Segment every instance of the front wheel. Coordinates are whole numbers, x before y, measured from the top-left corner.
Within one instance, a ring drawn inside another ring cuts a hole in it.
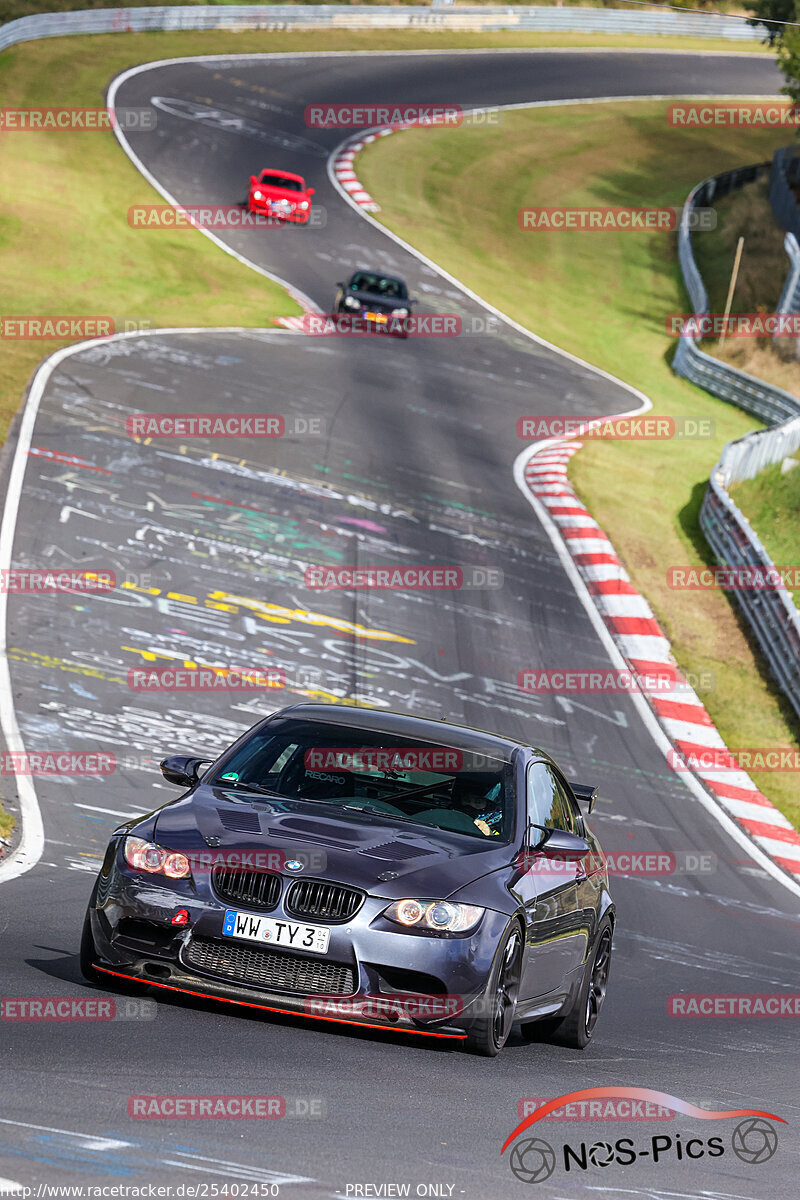
[[[147,984],[118,979],[112,975],[98,971],[94,965],[96,950],[92,933],[89,908],[87,910],[82,929],[79,956],[79,962],[81,973],[86,980],[102,988],[106,991],[117,992],[135,996],[147,994]]]
[[[613,928],[610,920],[606,919],[600,927],[594,952],[587,961],[582,980],[574,999],[565,1014],[556,1020],[536,1022],[522,1030],[528,1039],[538,1038],[577,1049],[584,1049],[592,1038],[606,994],[611,961]]]
[[[95,949],[90,920],[90,913],[87,908],[82,930],[79,955],[79,961],[81,972],[85,979],[98,985],[103,982],[101,975],[94,967],[93,962],[95,955]]]
[[[520,982],[523,954],[523,935],[519,923],[515,920],[505,931],[495,956],[485,990],[477,1002],[479,1013],[468,1035],[466,1046],[471,1052],[489,1057],[495,1057],[504,1046],[510,1034],[514,1022]]]

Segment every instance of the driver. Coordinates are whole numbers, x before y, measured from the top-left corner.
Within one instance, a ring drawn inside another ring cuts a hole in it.
[[[502,809],[497,808],[496,804],[502,790],[502,784],[498,782],[483,794],[465,793],[459,799],[462,810],[473,819],[473,822],[483,835],[489,837],[499,836],[503,815]]]

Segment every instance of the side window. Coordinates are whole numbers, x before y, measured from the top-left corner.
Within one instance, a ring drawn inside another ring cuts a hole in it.
[[[569,799],[551,768],[545,763],[533,763],[528,769],[528,812],[530,821],[538,826],[561,829],[570,832],[577,832],[576,820]]]

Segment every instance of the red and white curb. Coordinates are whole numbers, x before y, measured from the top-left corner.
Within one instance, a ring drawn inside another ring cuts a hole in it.
[[[670,672],[675,682],[675,692],[641,690],[675,750],[688,758],[710,750],[728,749],[701,701],[678,669],[669,643],[645,598],[637,592],[608,538],[578,498],[567,477],[567,464],[583,443],[579,442],[548,443],[539,451],[534,450],[524,469],[525,482],[533,495],[546,508],[601,617],[629,668],[646,682],[648,674]],[[728,815],[773,861],[794,877],[800,878],[800,835],[743,771],[694,769],[693,773]]]
[[[370,212],[380,212],[380,206],[365,189],[357,177],[354,165],[355,156],[367,145],[381,137],[385,137],[399,129],[408,127],[411,123],[399,124],[383,127],[363,136],[357,137],[345,143],[337,152],[332,163],[333,174],[337,183],[359,207]]]
[[[299,316],[281,317],[275,318],[275,323],[287,329],[301,333],[305,332],[305,315]]]

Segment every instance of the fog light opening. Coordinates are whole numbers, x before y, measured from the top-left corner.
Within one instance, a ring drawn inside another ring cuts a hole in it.
[[[160,979],[166,979],[170,978],[171,974],[170,968],[164,964],[152,963],[144,963],[144,974]]]

